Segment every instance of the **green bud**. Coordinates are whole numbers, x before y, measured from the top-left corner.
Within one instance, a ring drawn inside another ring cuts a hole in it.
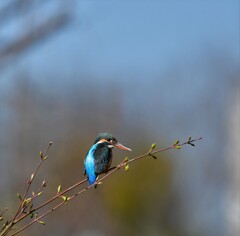
[[[25,199],[23,203],[24,206],[28,205],[32,199],[33,198],[27,198],[29,199]]]
[[[128,164],[126,165],[125,166],[124,170],[127,171],[129,170],[129,165]]]
[[[179,144],[179,140],[176,140],[173,145],[173,146],[177,146],[175,145]]]
[[[156,146],[156,143],[153,143],[151,146],[152,151]]]
[[[38,221],[40,224],[45,225],[46,225],[46,223],[42,221]]]
[[[68,200],[69,202],[70,198],[68,195],[68,197],[64,196],[61,196],[61,197],[64,201],[66,205]]]
[[[17,196],[22,202],[22,198],[20,194],[18,193],[17,192]]]
[[[68,197],[64,196],[61,196],[61,197],[64,201],[65,203],[68,199]]]
[[[30,178],[30,181],[32,181],[34,177],[34,173],[33,173]]]
[[[58,194],[61,190],[61,185],[59,185],[57,191]]]
[[[42,194],[43,192],[38,192],[37,196],[43,195]]]

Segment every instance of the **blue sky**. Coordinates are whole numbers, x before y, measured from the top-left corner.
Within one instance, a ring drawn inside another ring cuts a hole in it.
[[[64,73],[69,76],[73,75],[76,71],[90,73],[94,75],[130,72],[144,74],[149,77],[164,70],[170,64],[181,63],[198,59],[202,54],[206,53],[209,49],[226,51],[239,62],[240,40],[239,24],[240,12],[239,1],[220,1],[191,1],[187,0],[183,1],[87,1],[77,1],[74,9],[75,15],[74,21],[69,28],[39,45],[27,53],[16,63],[21,67],[26,68],[34,74],[42,75],[43,71],[56,73],[60,66],[65,65],[61,68],[60,73]]]
[[[62,34],[62,40],[66,40],[64,45],[60,38],[58,42],[61,44],[60,52],[70,59],[78,52],[79,65],[83,64],[83,68],[92,69],[97,72],[102,71],[106,72],[118,70],[130,70],[135,68],[147,72],[153,71],[158,72],[161,68],[165,68],[170,63],[180,62],[186,58],[194,58],[199,56],[201,52],[207,50],[208,46],[230,51],[235,57],[239,57],[239,5],[237,1],[126,1],[84,1],[80,6],[78,10],[79,14],[76,23],[76,27],[71,28],[68,36]]]
[[[182,60],[183,57],[190,57],[195,56],[203,50],[208,45],[229,50],[236,56],[236,49],[239,48],[239,5],[237,1],[150,1],[120,1],[116,2],[106,1],[97,2],[96,6],[92,1],[86,11],[91,22],[93,22],[93,26],[88,29],[84,32],[84,26],[75,39],[83,46],[81,52],[89,57],[93,55],[89,63],[94,63],[94,66],[105,67],[119,68],[119,66],[126,68],[130,65],[137,66],[144,66],[144,69],[156,70],[159,66],[163,67],[171,61]]]
[[[166,121],[171,117],[175,117],[167,107],[178,104],[183,104],[187,97],[193,97],[190,103],[195,104],[197,99],[201,100],[207,89],[211,90],[215,86],[209,84],[209,80],[217,80],[207,72],[207,59],[208,53],[214,52],[226,53],[233,62],[239,64],[240,60],[240,32],[239,28],[240,8],[239,1],[212,1],[132,1],[76,1],[73,21],[69,27],[21,55],[18,58],[8,70],[9,74],[15,73],[12,68],[17,68],[28,74],[39,84],[43,84],[45,90],[50,93],[61,90],[63,84],[64,90],[81,85],[83,75],[88,75],[90,83],[95,83],[99,88],[110,80],[119,84],[126,94],[125,98],[126,110],[132,110],[136,109],[136,113],[140,112],[142,119],[146,119],[147,112],[135,106],[136,101],[144,102],[147,108],[154,109],[151,99],[146,100],[140,92],[144,90],[149,94],[155,91],[155,99],[164,99],[166,117]],[[6,89],[6,81],[10,85],[15,81],[3,73],[0,82],[1,88]],[[150,82],[154,83],[159,80],[159,90],[145,84]],[[222,91],[224,84],[219,83],[217,91]],[[166,77],[164,75],[173,69],[173,74]],[[229,70],[234,69],[235,65],[231,66],[231,60]],[[185,105],[186,113],[190,110]],[[223,95],[219,92],[220,97],[224,100]],[[177,79],[181,84],[176,84]]]

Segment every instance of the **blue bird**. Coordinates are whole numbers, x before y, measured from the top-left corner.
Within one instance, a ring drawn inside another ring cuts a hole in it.
[[[131,149],[120,144],[111,134],[107,133],[100,133],[97,137],[93,145],[89,150],[86,155],[84,162],[84,176],[86,173],[88,177],[88,181],[90,185],[94,184],[96,181],[98,176],[103,173],[107,173],[111,164],[112,158],[112,149],[115,147],[125,150],[131,151]]]

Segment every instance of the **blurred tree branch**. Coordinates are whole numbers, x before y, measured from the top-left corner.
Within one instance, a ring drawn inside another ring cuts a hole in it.
[[[0,49],[0,69],[4,68],[7,65],[20,53],[28,49],[32,46],[40,42],[44,39],[50,36],[67,26],[71,19],[72,14],[70,10],[63,5],[59,7],[57,11],[52,13],[50,17],[43,17],[43,21],[42,19],[41,22],[27,30],[22,27],[20,31],[22,33],[11,39],[7,39],[7,43]],[[0,9],[0,23],[3,24],[3,22],[8,20],[10,16],[16,17],[18,11],[19,12],[24,8],[25,11],[32,11],[33,14],[35,11],[33,1],[25,0],[15,0],[10,2],[1,8]],[[42,4],[47,1],[40,1]],[[64,2],[63,0],[59,2]],[[14,12],[14,14],[11,13]]]
[[[41,23],[37,28],[31,30],[18,38],[0,51],[0,59],[1,59],[8,56],[19,53],[45,37],[48,36],[58,30],[64,26],[68,23],[70,18],[68,14],[64,12],[62,13],[57,14],[59,15],[54,16],[50,19],[49,19],[45,22]]]
[[[12,236],[16,235],[32,225],[37,222],[45,226],[45,222],[41,219],[53,212],[57,209],[63,206],[73,199],[82,194],[91,188],[95,187],[103,182],[107,178],[113,174],[117,171],[123,168],[127,172],[129,169],[129,164],[137,161],[145,157],[152,157],[157,160],[156,154],[173,149],[181,149],[183,145],[187,145],[195,146],[194,142],[201,140],[203,138],[192,139],[190,136],[186,142],[180,143],[178,139],[170,146],[166,148],[162,148],[154,151],[156,144],[152,144],[148,152],[144,154],[131,159],[125,158],[116,166],[112,167],[104,176],[98,179],[96,183],[83,188],[72,195],[66,196],[65,194],[87,182],[87,178],[82,180],[75,184],[62,191],[61,190],[61,185],[58,185],[57,192],[54,196],[43,203],[37,206],[33,206],[33,201],[41,196],[43,192],[43,188],[46,187],[46,181],[43,181],[38,193],[32,192],[31,196],[28,196],[31,187],[37,173],[45,160],[47,160],[47,154],[52,143],[50,141],[48,148],[44,153],[40,151],[40,161],[36,169],[30,177],[25,191],[23,195],[17,194],[20,201],[19,207],[11,220],[5,220],[3,215],[7,210],[5,209],[1,215],[1,221],[5,221],[0,231],[0,236],[4,236],[9,234],[12,230],[16,230],[10,235]],[[58,199],[62,199],[60,203],[55,203],[55,205],[40,215],[38,215],[38,210],[43,208]],[[29,221],[19,228],[15,228],[15,225],[22,221],[28,217]]]

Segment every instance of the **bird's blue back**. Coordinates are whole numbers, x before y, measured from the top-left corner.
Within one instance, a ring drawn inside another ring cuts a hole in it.
[[[97,145],[98,144],[94,144],[88,152],[85,159],[84,164],[85,169],[88,177],[89,184],[91,184],[95,183],[97,176],[95,172],[95,166],[94,153],[96,149]]]

